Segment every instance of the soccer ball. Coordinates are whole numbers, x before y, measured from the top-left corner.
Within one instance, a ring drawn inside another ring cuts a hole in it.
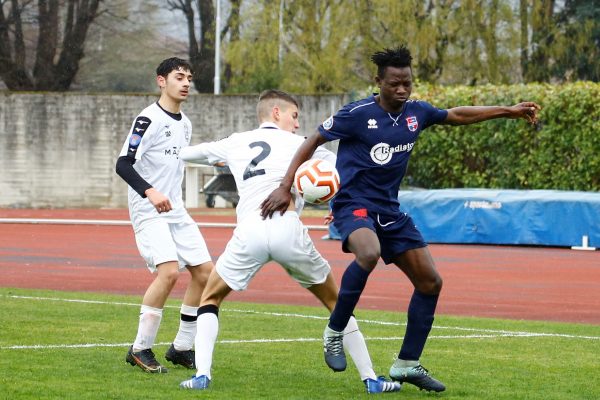
[[[304,162],[297,170],[295,174],[294,183],[297,191],[303,198],[307,202],[316,204],[325,203],[332,199],[338,191],[340,186],[340,178],[335,166],[326,160],[318,159],[312,159]]]

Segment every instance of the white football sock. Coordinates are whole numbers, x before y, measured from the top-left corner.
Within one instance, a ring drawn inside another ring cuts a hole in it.
[[[142,305],[140,311],[139,323],[137,335],[133,345],[133,351],[136,352],[146,349],[152,348],[154,344],[162,317],[162,311],[164,310],[144,305]]]
[[[215,342],[216,342],[219,328],[219,323],[217,314],[210,313],[204,313],[198,316],[197,325],[197,332],[195,340],[195,360],[197,369],[196,376],[206,375],[211,380],[211,373],[212,359]]]
[[[196,322],[198,307],[189,306],[182,304],[180,312],[182,314],[193,318],[193,321],[185,321],[180,318],[179,330],[173,342],[174,348],[179,351],[187,350],[191,350],[194,344],[195,339],[197,322]]]
[[[368,378],[376,380],[377,377],[373,369],[372,363],[366,344],[365,340],[358,326],[356,319],[352,315],[344,331],[343,345],[350,355],[359,372],[362,381]]]

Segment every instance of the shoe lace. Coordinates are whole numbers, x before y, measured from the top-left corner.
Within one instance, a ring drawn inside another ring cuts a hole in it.
[[[159,365],[159,364],[156,360],[155,355],[152,350],[153,349],[145,349],[139,352],[141,357],[140,357],[143,361],[144,362],[149,365]]]
[[[335,335],[337,336],[333,336],[326,338],[326,345],[328,352],[329,352],[333,355],[338,355],[342,353],[343,351],[343,336],[341,335]]]
[[[428,376],[429,374],[428,370],[421,365],[420,364],[416,366],[415,365],[414,370],[417,372],[424,375]]]

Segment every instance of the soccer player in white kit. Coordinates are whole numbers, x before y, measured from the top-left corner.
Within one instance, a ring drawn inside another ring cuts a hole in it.
[[[164,305],[179,276],[180,269],[187,268],[191,275],[182,304],[179,330],[172,344],[165,354],[167,360],[191,369],[195,369],[193,348],[196,329],[197,312],[206,280],[214,267],[205,242],[196,224],[184,207],[182,196],[182,183],[184,172],[184,162],[178,158],[180,151],[189,145],[192,131],[191,122],[181,110],[181,103],[187,99],[192,80],[192,72],[189,62],[178,58],[168,58],[157,67],[157,82],[161,92],[159,100],[146,108],[135,119],[117,160],[116,171],[128,184],[128,205],[138,250],[155,278],[146,291],[141,306],[137,336],[127,353],[126,362],[152,373],[164,373],[168,370],[157,361],[152,349],[161,321]]]
[[[240,291],[246,289],[253,276],[270,260],[278,262],[294,280],[309,290],[331,311],[335,305],[338,290],[329,265],[316,249],[299,217],[299,211],[304,203],[297,197],[295,206],[291,204],[289,211],[282,215],[278,214],[271,219],[263,219],[260,214],[260,205],[266,193],[277,188],[296,150],[305,141],[303,137],[293,134],[299,127],[297,101],[287,93],[276,90],[268,90],[261,93],[257,107],[259,129],[233,134],[221,140],[188,147],[182,150],[180,156],[182,160],[213,165],[222,162],[229,167],[237,185],[239,200],[236,210],[237,216],[237,226],[224,252],[219,258],[205,288],[198,313],[198,326],[195,344],[197,373],[191,379],[181,382],[180,387],[188,389],[208,389],[211,379],[212,356],[219,329],[218,312],[220,304],[232,290]],[[351,318],[345,331],[344,344],[354,361],[368,393],[394,392],[400,390],[400,384],[376,375],[363,337],[355,319]],[[314,153],[314,158],[327,159],[335,164],[335,154],[321,147]]]

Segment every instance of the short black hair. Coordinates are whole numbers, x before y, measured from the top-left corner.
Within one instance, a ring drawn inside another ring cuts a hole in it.
[[[156,75],[161,76],[167,78],[168,74],[175,70],[186,70],[193,74],[192,68],[189,62],[183,59],[174,57],[163,60],[156,69]]]
[[[401,68],[406,67],[411,67],[412,57],[408,48],[404,45],[401,45],[395,48],[386,48],[382,51],[375,52],[371,57],[371,61],[378,66],[377,74],[381,79],[384,76],[385,68],[389,66]]]

